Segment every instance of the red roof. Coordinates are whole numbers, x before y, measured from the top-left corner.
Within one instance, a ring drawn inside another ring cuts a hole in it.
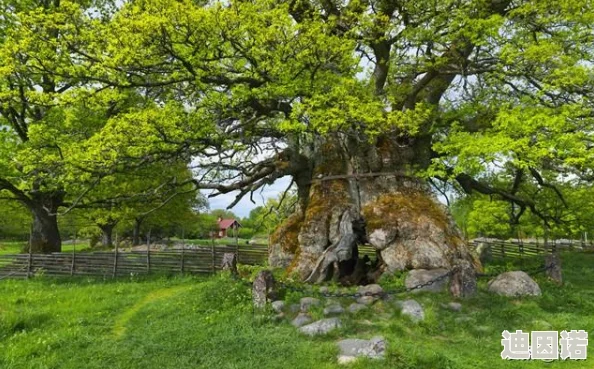
[[[234,219],[223,219],[219,221],[219,228],[224,230],[225,229],[229,228],[235,223],[237,223],[238,226],[242,226]]]

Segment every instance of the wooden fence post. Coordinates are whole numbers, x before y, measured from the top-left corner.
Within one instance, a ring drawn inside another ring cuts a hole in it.
[[[211,248],[212,266],[211,264],[212,269],[212,273],[214,274],[216,270],[215,269],[215,246],[214,237],[212,240]]]
[[[150,273],[151,268],[150,251],[150,238],[151,230],[149,229],[147,236],[147,255],[146,253],[147,259],[147,273]]]
[[[184,257],[185,243],[185,237],[184,230],[182,227],[182,239],[181,258],[181,273],[184,274],[184,267],[185,261]]]
[[[500,246],[501,248],[502,258],[505,258],[505,246],[503,242],[502,242]]]
[[[237,237],[236,236],[235,253],[235,257],[238,264],[239,262],[239,242]]]
[[[77,236],[77,232],[75,232],[73,243],[72,260],[71,264],[71,268],[70,275],[73,276],[75,271],[76,250],[76,244]]]
[[[112,278],[114,278],[117,276],[118,260],[118,248],[119,250],[117,239],[117,232],[116,235],[116,240],[114,254],[114,263],[113,267]]]
[[[29,253],[28,257],[27,274],[27,279],[29,279],[31,275],[32,261],[32,251],[31,236],[32,236],[30,231],[29,244]]]

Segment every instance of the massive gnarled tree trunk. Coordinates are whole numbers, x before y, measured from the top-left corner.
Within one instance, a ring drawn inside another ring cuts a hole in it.
[[[421,138],[406,145],[397,138],[382,137],[373,144],[356,141],[346,136],[335,135],[318,139],[310,159],[313,169],[309,180],[300,179],[300,208],[271,236],[270,265],[277,267],[287,267],[303,280],[316,283],[332,279],[348,284],[368,282],[377,279],[382,273],[411,269],[451,268],[460,263],[477,263],[471,254],[443,205],[439,203],[423,180],[410,175],[413,169],[425,166],[429,160],[429,145]],[[377,259],[372,263],[359,256],[357,246],[363,243],[370,243],[376,250]]]

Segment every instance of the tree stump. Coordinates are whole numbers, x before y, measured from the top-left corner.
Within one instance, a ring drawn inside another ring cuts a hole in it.
[[[258,273],[253,283],[252,296],[254,307],[257,309],[264,309],[268,300],[274,300],[276,296],[275,287],[275,281],[272,272],[267,270],[265,270]]]
[[[224,253],[221,266],[223,271],[229,271],[233,274],[232,275],[236,276],[238,275],[237,264],[237,258],[235,253]]]
[[[475,295],[477,291],[477,280],[475,271],[473,267],[468,263],[460,263],[457,267],[451,278],[450,289],[451,294],[455,297],[460,298],[465,298],[470,297]]]
[[[562,284],[562,272],[561,259],[557,253],[553,253],[546,256],[545,261],[546,275],[557,284]]]

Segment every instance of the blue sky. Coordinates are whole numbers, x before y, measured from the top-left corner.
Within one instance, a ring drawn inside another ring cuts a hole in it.
[[[244,197],[234,208],[230,209],[232,211],[239,217],[246,217],[253,208],[264,204],[267,198],[276,197],[287,188],[291,180],[289,175],[278,180],[271,185],[259,190],[254,193],[253,198],[255,204],[251,202],[249,194]],[[237,191],[215,197],[209,199],[210,209],[224,209],[232,203],[238,193]],[[211,191],[202,191],[203,194],[208,195]]]

